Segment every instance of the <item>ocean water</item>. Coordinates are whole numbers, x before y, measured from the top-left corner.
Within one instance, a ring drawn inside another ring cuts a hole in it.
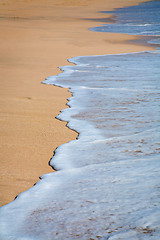
[[[57,118],[68,122],[68,126],[79,133],[78,139],[62,145],[56,150],[55,155],[50,162],[53,168],[59,171],[42,176],[40,181],[32,188],[18,196],[16,200],[0,209],[0,239],[5,240],[49,240],[72,239],[91,240],[95,239],[124,240],[158,240],[160,236],[160,154],[159,128],[160,116],[160,50],[112,55],[75,57],[68,60],[76,65],[60,67],[64,71],[58,75],[47,78],[44,83],[69,88],[73,95],[67,104],[71,107],[63,110]],[[139,15],[137,8],[128,8]],[[124,12],[121,16],[121,22],[124,18],[128,19]],[[136,26],[136,16],[130,19]],[[115,11],[118,17],[118,11],[127,12],[123,9]],[[138,5],[142,11],[144,5]],[[148,8],[148,16],[152,9]],[[158,4],[155,0],[152,4]],[[139,19],[137,24],[141,24]]]
[[[158,45],[155,47],[160,47],[160,2],[159,0],[155,0],[153,1],[145,2],[140,4],[140,5],[122,8],[117,9],[114,11],[101,11],[104,13],[110,13],[114,14],[112,19],[117,22],[113,24],[104,24],[100,26],[91,28],[90,30],[98,32],[105,32],[120,33],[124,33],[133,35],[137,35],[146,36],[146,41],[150,44],[154,44]]]

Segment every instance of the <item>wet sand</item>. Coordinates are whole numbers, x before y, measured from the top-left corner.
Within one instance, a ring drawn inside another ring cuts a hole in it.
[[[3,205],[13,200],[17,194],[26,190],[36,183],[41,175],[53,171],[48,163],[53,154],[54,149],[64,143],[76,138],[77,134],[73,131],[65,127],[66,123],[59,121],[55,119],[61,109],[66,107],[67,98],[72,96],[67,90],[53,86],[48,86],[40,83],[48,76],[58,74],[60,70],[56,67],[68,64],[67,59],[75,56],[90,55],[101,55],[111,53],[134,52],[152,49],[146,46],[127,44],[126,41],[134,39],[136,37],[121,34],[99,33],[88,31],[89,27],[99,26],[100,22],[85,20],[87,18],[105,18],[110,16],[97,11],[106,10],[110,10],[115,7],[121,7],[135,4],[143,1],[131,0],[115,0],[114,2],[110,0],[82,0],[78,1],[68,0],[28,0],[24,1],[8,0],[2,0],[0,4],[0,30],[1,34],[0,55],[0,107],[1,111],[0,116],[1,154],[0,159],[1,163],[0,174],[0,205]]]

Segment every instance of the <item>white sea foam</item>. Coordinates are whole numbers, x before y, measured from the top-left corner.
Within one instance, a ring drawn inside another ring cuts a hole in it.
[[[7,206],[8,214],[6,214],[6,207],[1,209],[1,215],[4,215],[1,227],[1,233],[3,231],[2,239],[32,239],[83,239],[96,238],[97,235],[102,239],[122,239],[117,236],[123,236],[123,239],[151,239],[158,240],[159,232],[159,200],[158,196],[159,192],[158,187],[157,180],[159,168],[157,157],[153,160],[138,159],[133,161],[123,161],[101,164],[98,167],[93,165],[82,168],[61,171],[44,176],[42,181],[38,183],[35,187],[18,197],[16,201]],[[7,235],[13,238],[6,238]]]

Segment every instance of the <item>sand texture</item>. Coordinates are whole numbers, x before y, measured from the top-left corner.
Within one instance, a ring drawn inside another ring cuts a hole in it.
[[[0,53],[0,108],[1,154],[0,159],[1,163],[0,174],[0,204],[3,205],[13,200],[17,194],[26,190],[38,181],[39,177],[43,174],[53,171],[48,163],[53,154],[55,148],[64,143],[76,138],[77,134],[65,127],[66,123],[56,120],[55,117],[61,109],[65,109],[67,100],[71,95],[66,89],[40,84],[46,77],[60,73],[57,67],[68,64],[67,59],[74,56],[91,55],[101,55],[111,53],[118,53],[136,51],[140,51],[150,49],[149,47],[130,44],[125,43],[128,40],[134,39],[136,37],[121,34],[99,33],[88,31],[89,27],[97,26],[101,23],[84,19],[91,18],[105,18],[110,16],[97,11],[106,10],[110,10],[115,7],[121,7],[136,4],[141,1],[135,0],[76,0],[22,0],[2,0],[0,3],[0,32],[1,36]]]

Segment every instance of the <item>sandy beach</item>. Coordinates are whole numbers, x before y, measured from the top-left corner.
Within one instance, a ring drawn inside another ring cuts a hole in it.
[[[69,64],[66,59],[76,56],[93,55],[102,55],[112,53],[135,52],[152,49],[150,47],[127,43],[128,40],[136,39],[136,37],[122,34],[99,33],[88,31],[88,28],[96,26],[102,23],[84,19],[91,18],[106,18],[111,16],[98,12],[100,11],[137,4],[145,1],[131,0],[115,0],[114,2],[110,0],[82,0],[78,1],[66,0],[28,0],[24,1],[8,0],[2,0],[0,4],[0,30],[1,34],[0,55],[0,105],[1,113],[0,117],[1,141],[0,197],[0,205],[6,204],[13,200],[18,194],[26,190],[39,180],[40,175],[54,171],[47,163],[53,155],[53,151],[60,145],[77,137],[77,133],[65,127],[66,123],[55,119],[59,112],[66,107],[67,98],[72,97],[67,89],[41,84],[44,79],[49,76],[58,74],[60,70],[56,67]]]

